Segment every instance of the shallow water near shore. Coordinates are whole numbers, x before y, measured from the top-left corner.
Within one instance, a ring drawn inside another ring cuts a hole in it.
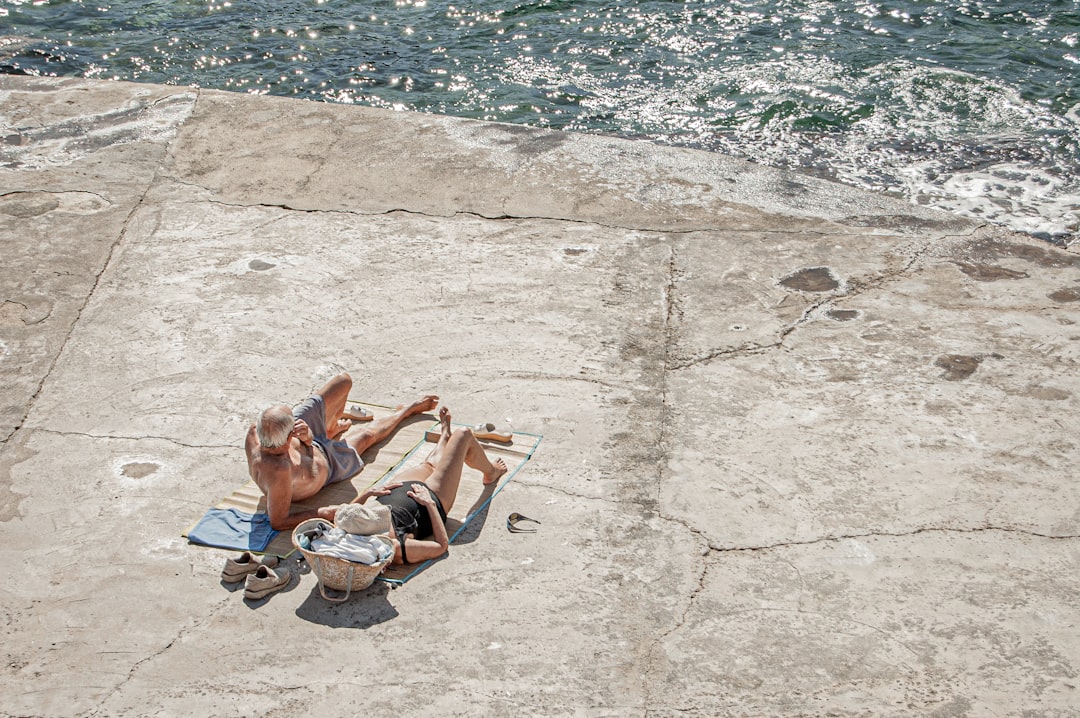
[[[21,38],[6,51],[0,48],[0,71],[168,83],[434,113],[629,137],[732,154],[771,166],[793,168],[1070,244],[1080,236],[1080,5],[1073,1],[995,2],[976,0],[837,4],[808,0],[601,3],[594,1],[441,2],[414,0],[387,2],[194,2],[117,0],[97,3],[8,0],[0,4],[0,34]]]

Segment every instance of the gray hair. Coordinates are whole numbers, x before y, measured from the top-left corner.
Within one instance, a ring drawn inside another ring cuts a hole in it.
[[[294,425],[295,420],[290,408],[284,405],[275,405],[264,410],[260,415],[256,429],[259,442],[262,447],[272,449],[284,446],[288,441]]]

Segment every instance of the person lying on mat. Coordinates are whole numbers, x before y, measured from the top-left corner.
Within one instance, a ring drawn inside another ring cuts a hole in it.
[[[351,478],[364,467],[360,456],[365,450],[389,437],[407,417],[433,410],[438,404],[438,396],[427,395],[407,405],[399,406],[393,414],[362,425],[353,425],[342,417],[352,385],[352,379],[346,372],[333,378],[316,393],[294,408],[284,405],[275,405],[265,409],[247,432],[245,447],[250,475],[267,498],[267,514],[274,530],[290,530],[306,519],[320,517],[333,522],[336,506],[327,506],[311,511],[291,511],[292,503],[313,497],[326,485]],[[367,498],[379,492],[365,492],[360,498]]]
[[[447,513],[452,509],[465,466],[481,471],[484,486],[494,484],[509,470],[502,458],[490,460],[470,428],[451,429],[449,410],[443,406],[440,410],[441,433],[438,443],[422,464],[402,470],[396,477],[397,481],[361,495],[352,503],[363,503],[373,496],[378,502],[390,507],[392,528],[390,535],[395,544],[394,564],[416,563],[439,557],[449,549],[449,539],[445,524]]]

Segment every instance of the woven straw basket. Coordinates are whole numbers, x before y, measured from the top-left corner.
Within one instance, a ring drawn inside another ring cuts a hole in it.
[[[299,537],[305,532],[321,525],[332,527],[331,523],[323,519],[316,518],[302,522],[293,530],[292,537],[293,546],[302,553],[311,569],[318,579],[320,592],[324,599],[333,602],[342,602],[348,599],[352,591],[367,589],[393,559],[393,550],[390,557],[376,564],[372,565],[349,561],[333,556],[322,555],[301,547]],[[327,595],[326,588],[347,592],[344,597],[336,598]],[[371,537],[383,541],[392,549],[393,545],[389,538],[380,535]]]

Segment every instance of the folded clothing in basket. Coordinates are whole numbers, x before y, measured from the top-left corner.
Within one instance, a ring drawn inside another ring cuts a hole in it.
[[[322,535],[310,541],[310,550],[321,555],[331,556],[368,565],[374,565],[392,556],[393,550],[388,542],[374,536],[367,536],[348,533],[338,528],[331,528]]]

